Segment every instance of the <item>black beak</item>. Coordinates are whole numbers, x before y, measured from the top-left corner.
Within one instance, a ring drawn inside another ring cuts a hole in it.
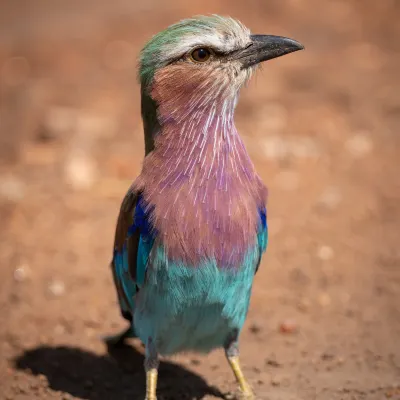
[[[232,54],[232,59],[240,60],[243,69],[271,59],[279,57],[299,50],[303,50],[305,46],[294,40],[289,38],[271,35],[250,35],[251,42],[247,47]]]

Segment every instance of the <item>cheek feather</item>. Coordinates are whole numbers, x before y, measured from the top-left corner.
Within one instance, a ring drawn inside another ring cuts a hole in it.
[[[171,119],[182,122],[192,114],[203,111],[214,105],[220,109],[226,101],[230,102],[236,98],[238,91],[251,75],[251,71],[241,70],[239,66],[213,62],[208,65],[198,65],[194,63],[186,62],[181,62],[163,68],[155,73],[151,90],[151,97],[158,103],[158,115],[161,124]]]
[[[155,74],[150,96],[158,103],[158,116],[162,124],[171,119],[178,121],[183,121],[190,115],[207,108],[216,101],[220,100],[228,94],[226,92],[229,87],[229,82],[226,76],[214,68],[203,66],[199,67],[194,64],[186,63],[181,63],[164,68]]]

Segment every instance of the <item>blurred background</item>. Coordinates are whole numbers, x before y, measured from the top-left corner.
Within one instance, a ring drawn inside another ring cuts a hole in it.
[[[400,4],[398,0],[291,0],[203,1],[66,0],[0,1],[0,7],[0,399],[143,399],[142,347],[134,340],[131,346],[108,352],[99,336],[116,332],[126,325],[120,316],[109,267],[116,218],[121,200],[132,180],[139,173],[144,149],[136,66],[139,50],[152,35],[177,20],[197,14],[218,13],[238,18],[255,32],[290,36],[305,44],[307,50],[268,62],[242,93],[235,119],[256,167],[269,188],[270,245],[256,279],[250,313],[242,335],[242,364],[260,400],[400,399],[400,201],[400,76]],[[206,357],[189,354],[165,362],[160,370],[159,399],[219,399],[236,388],[221,351]]]

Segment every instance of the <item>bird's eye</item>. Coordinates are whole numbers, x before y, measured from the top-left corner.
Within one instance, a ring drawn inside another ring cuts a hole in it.
[[[205,48],[197,48],[190,55],[192,60],[196,62],[203,62],[207,61],[210,57],[211,56],[211,52],[209,49]]]

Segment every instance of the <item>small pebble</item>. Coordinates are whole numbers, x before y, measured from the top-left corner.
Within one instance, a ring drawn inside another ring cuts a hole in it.
[[[363,133],[358,133],[351,138],[346,141],[345,146],[348,152],[354,157],[359,158],[365,156],[372,151],[373,147],[373,143],[371,139],[367,135]]]
[[[63,295],[65,292],[65,283],[59,280],[55,280],[51,282],[50,282],[48,286],[48,289],[50,293],[54,296],[58,297]]]
[[[26,280],[29,278],[30,274],[30,269],[28,265],[23,264],[23,265],[18,266],[14,271],[14,278],[17,282],[21,282]]]
[[[280,324],[279,329],[280,332],[286,334],[291,334],[297,332],[298,328],[296,321],[289,319],[287,319]]]
[[[321,245],[323,246],[320,246],[317,252],[317,254],[318,258],[324,261],[327,261],[333,258],[334,254],[333,249],[329,246],[325,245]]]
[[[337,364],[339,365],[343,365],[345,361],[346,360],[342,357],[338,357],[337,360]]]
[[[272,386],[277,387],[281,385],[281,379],[279,377],[275,376],[276,377],[272,377],[270,382]]]
[[[93,186],[97,176],[97,168],[92,158],[82,153],[83,154],[73,154],[69,159],[65,167],[65,174],[67,182],[75,189],[79,190],[84,189],[88,189]]]

